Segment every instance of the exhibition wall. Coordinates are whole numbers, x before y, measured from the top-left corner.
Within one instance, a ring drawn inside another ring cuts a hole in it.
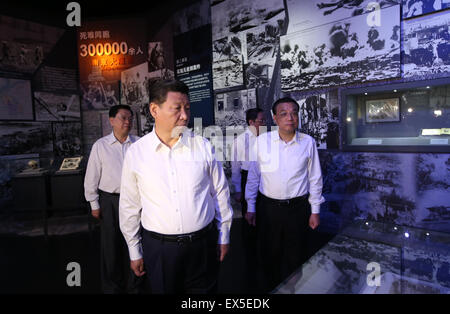
[[[159,24],[151,23],[151,11],[144,18],[125,17],[84,21],[76,30],[69,31],[8,17],[1,17],[0,84],[2,103],[0,131],[2,136],[0,198],[4,203],[11,199],[10,177],[32,159],[39,159],[44,168],[57,158],[77,156],[88,158],[91,146],[98,138],[110,132],[107,113],[112,104],[129,104],[136,115],[132,133],[142,136],[151,131],[154,123],[148,111],[147,86],[155,79],[176,77],[190,86],[192,107],[191,127],[196,117],[201,119],[200,125],[204,128],[215,124],[224,132],[227,127],[245,125],[245,110],[254,107],[262,108],[269,124],[273,125],[270,109],[275,99],[287,95],[297,100],[300,106],[301,131],[313,136],[319,149],[324,179],[324,197],[328,201],[321,206],[321,230],[337,232],[357,217],[384,222],[450,232],[450,177],[450,157],[445,147],[441,153],[416,152],[350,151],[345,150],[343,129],[347,113],[343,111],[343,95],[349,90],[413,82],[450,81],[450,10],[448,1],[418,1],[396,0],[385,1],[287,0],[200,0],[190,6],[174,12],[170,18]],[[450,97],[444,95],[442,118],[449,121]],[[226,175],[231,176],[229,161],[224,161]],[[71,58],[65,68],[62,62],[50,61]],[[384,122],[394,129],[396,122]],[[58,45],[68,39],[70,44]]]

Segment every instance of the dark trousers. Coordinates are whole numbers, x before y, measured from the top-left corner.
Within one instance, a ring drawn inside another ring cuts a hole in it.
[[[245,269],[248,275],[248,280],[253,286],[256,279],[256,275],[254,271],[256,262],[256,249],[257,245],[256,234],[256,227],[250,225],[245,218],[245,214],[247,213],[247,202],[245,199],[245,191],[247,180],[248,175],[248,171],[244,170],[241,170],[241,205],[243,221],[242,222],[242,241],[244,249],[245,259]]]
[[[261,290],[265,293],[271,291],[296,270],[301,264],[305,262],[307,255],[307,238],[309,227],[309,218],[311,214],[310,205],[306,197],[294,201],[287,204],[279,204],[259,193],[257,198],[256,209],[256,219],[258,246],[257,250],[258,254],[259,284]]]
[[[155,239],[150,232],[142,228],[142,241],[143,255],[146,274],[151,292],[155,294],[210,294],[217,293],[217,282],[219,267],[219,263],[217,253],[218,232],[216,227],[214,226],[200,238],[190,241],[176,242],[159,239]]]
[[[119,226],[119,195],[100,191],[99,194],[99,200],[101,211],[101,219],[100,223],[101,233],[101,273],[102,289],[104,293],[112,294],[119,293],[139,293],[142,285],[143,279],[136,276],[130,268],[130,262],[128,248],[125,240]]]

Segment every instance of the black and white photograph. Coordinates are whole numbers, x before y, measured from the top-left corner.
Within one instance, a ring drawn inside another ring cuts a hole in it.
[[[173,24],[174,36],[191,31],[198,28],[211,23],[210,2],[209,0],[202,0],[194,3],[186,8],[177,11],[174,15],[173,20]]]
[[[36,121],[80,121],[80,103],[79,96],[74,94],[72,95],[65,95],[43,92],[35,92],[34,95],[35,111]]]
[[[81,156],[79,157],[72,157],[64,158],[61,165],[59,170],[61,171],[68,170],[74,170],[78,168],[83,157]]]
[[[450,73],[450,11],[445,11],[409,20],[403,21],[403,47],[404,51],[403,58],[403,73],[404,77],[419,76],[430,74],[443,73]]]
[[[82,138],[81,123],[77,122],[52,122],[52,126],[53,130],[54,154],[55,157],[70,157],[82,155]]]
[[[376,9],[380,9],[399,4],[401,0],[317,0],[310,0],[306,1],[296,0],[287,0],[287,7],[289,14],[288,34],[348,18],[355,16],[366,14],[372,12]]]
[[[243,57],[245,54],[243,51],[245,38],[241,34],[236,36],[225,37],[219,40],[213,41],[213,89],[216,90],[229,88],[244,85],[244,71],[243,66],[244,62]]]
[[[284,20],[278,20],[279,24],[275,26],[273,25],[266,25],[256,29],[246,32],[247,56],[245,67],[246,88],[259,88],[265,86],[269,86],[271,81],[274,68],[278,56],[279,48],[279,38],[284,27]]]
[[[147,62],[146,62],[139,65],[126,70],[122,71],[121,76],[121,103],[131,105],[139,105],[148,102],[148,87],[149,77],[148,66]]]
[[[0,155],[12,155],[33,153],[50,152],[53,150],[52,133],[51,123],[47,122],[2,122],[0,125],[0,136],[2,143],[0,147]]]
[[[36,23],[6,16],[0,14],[0,70],[11,72],[27,74],[32,74],[38,67],[60,38],[64,32],[64,29]]]
[[[446,0],[402,0],[402,15],[403,19],[406,19],[438,11],[450,8],[450,1]]]
[[[213,41],[219,39],[270,23],[274,20],[281,18],[284,19],[284,12],[285,10],[283,0],[255,0],[247,1],[235,0],[215,1],[211,0],[211,14]]]
[[[10,78],[0,78],[0,120],[33,120],[33,108],[31,86],[30,81]]]
[[[256,89],[252,89],[240,90],[231,92],[216,94],[215,103],[215,124],[219,126],[223,129],[228,126],[246,126],[245,115],[245,111],[251,108],[257,108],[256,97]]]
[[[399,98],[390,98],[388,99],[366,100],[365,104],[366,116],[366,123],[385,122],[396,122],[400,121],[400,113]]]
[[[152,72],[166,68],[166,63],[165,59],[163,43],[161,42],[149,42],[148,45],[148,55],[147,59],[148,65],[148,72]]]
[[[281,68],[281,86],[283,91],[305,90],[329,87],[357,82],[364,82],[400,77],[400,6],[393,6],[380,10],[381,18],[384,22],[379,26],[368,26],[365,16],[357,16],[315,28],[286,35],[280,38]]]
[[[337,94],[337,89],[326,93],[316,94],[305,97],[299,99],[295,98],[300,107],[299,116],[299,128],[301,132],[311,136],[316,142],[318,149],[323,149],[338,148],[338,142],[337,138],[339,133],[338,127],[339,123],[339,104],[331,100],[338,98],[331,93]]]
[[[82,110],[103,110],[108,109],[112,106],[119,104],[119,81],[94,81],[84,84],[80,84],[82,99],[81,106],[82,104]]]

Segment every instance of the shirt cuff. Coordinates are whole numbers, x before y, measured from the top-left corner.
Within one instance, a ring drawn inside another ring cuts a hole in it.
[[[247,212],[254,213],[256,212],[255,203],[250,203],[247,201],[248,206],[247,211]]]
[[[319,214],[320,212],[320,204],[318,205],[311,205],[311,213],[314,214]]]
[[[91,208],[92,210],[96,210],[100,209],[100,206],[98,201],[92,201],[90,202]]]
[[[136,260],[138,260],[142,258],[143,257],[142,250],[142,246],[140,243],[134,247],[129,247],[129,251],[130,259],[131,261]]]

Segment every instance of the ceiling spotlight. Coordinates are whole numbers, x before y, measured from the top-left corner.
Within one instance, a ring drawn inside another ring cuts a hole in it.
[[[347,122],[351,122],[351,120],[352,122],[351,117],[347,117],[346,121],[347,119]]]
[[[407,110],[409,113],[413,112],[413,109],[412,108],[408,108]]]
[[[367,91],[366,93],[365,91],[364,95],[368,95]]]
[[[408,232],[405,232],[404,234],[405,238],[409,238],[409,236],[410,236]]]
[[[395,89],[392,91],[395,93],[398,91]]]
[[[396,227],[392,228],[397,231],[399,229]]]
[[[427,89],[430,89],[430,86],[426,86]]]
[[[442,115],[442,111],[440,110],[434,110],[434,115],[437,117]]]

